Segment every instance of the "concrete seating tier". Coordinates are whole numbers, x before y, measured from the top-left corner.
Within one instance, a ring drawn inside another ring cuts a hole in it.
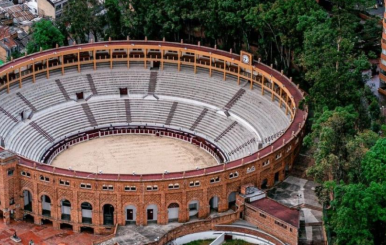
[[[98,69],[94,71],[92,63],[84,66],[79,74],[76,68],[66,69],[63,77],[58,70],[50,75],[50,79],[46,79],[44,74],[39,74],[35,83],[30,79],[19,89],[16,83],[12,86],[9,94],[0,92],[0,106],[20,121],[16,122],[7,117],[4,113],[0,112],[0,136],[4,138],[7,148],[22,154],[34,160],[38,160],[45,150],[52,144],[28,124],[32,120],[56,140],[73,134],[85,129],[92,128],[82,108],[81,103],[87,102],[99,128],[112,124],[148,124],[165,125],[166,122],[171,122],[169,126],[194,133],[216,144],[233,160],[246,156],[258,150],[258,142],[279,132],[286,129],[290,123],[290,118],[285,113],[285,108],[279,108],[277,101],[272,102],[270,94],[261,95],[261,90],[257,87],[250,91],[248,82],[242,80],[239,86],[235,77],[228,77],[224,82],[222,73],[214,72],[210,78],[206,69],[198,69],[198,73],[194,75],[192,67],[182,66],[180,72],[176,72],[176,67],[172,65],[165,65],[165,70],[158,71],[155,92],[155,98],[149,95],[153,100],[146,98],[149,89],[150,69],[143,69],[143,64],[130,64],[130,70],[125,62],[117,63],[118,67],[111,70],[108,62],[97,65]],[[92,93],[87,77],[90,73],[97,92],[90,100],[77,102],[71,100],[67,102],[55,80],[59,78],[66,93],[73,99],[76,92]],[[227,118],[223,113],[219,113],[241,88],[246,91],[233,105],[229,111],[231,117]],[[16,93],[22,94],[37,110],[31,120],[21,121],[20,113],[24,111],[31,112],[31,108]],[[119,98],[119,88],[129,88],[129,97]],[[131,122],[127,122],[125,99],[129,99],[130,113]],[[199,123],[192,127],[206,107],[206,111]],[[177,102],[173,116],[168,119],[171,108]],[[154,100],[160,96],[161,100]]]

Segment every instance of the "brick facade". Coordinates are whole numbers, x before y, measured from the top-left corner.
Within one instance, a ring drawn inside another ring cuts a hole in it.
[[[92,227],[96,234],[111,234],[116,224],[125,225],[129,216],[127,206],[133,214],[132,222],[138,225],[147,225],[149,212],[146,208],[151,207],[153,218],[159,224],[168,224],[168,205],[179,206],[178,222],[187,222],[192,211],[197,211],[198,218],[207,218],[210,212],[210,200],[214,197],[218,198],[218,212],[223,212],[229,209],[228,197],[233,192],[238,192],[242,185],[252,184],[258,187],[272,187],[276,181],[283,181],[286,171],[290,170],[300,149],[304,131],[304,123],[308,112],[295,108],[304,96],[283,74],[257,63],[255,69],[263,77],[250,82],[260,83],[263,88],[262,92],[272,90],[272,101],[279,98],[280,106],[284,106],[293,119],[289,128],[279,139],[260,151],[244,158],[218,167],[177,173],[136,176],[125,174],[118,175],[83,173],[67,170],[32,162],[27,159],[7,153],[1,158],[0,179],[0,198],[5,220],[9,222],[10,209],[14,214],[14,218],[21,219],[27,215],[37,224],[50,221],[56,229],[62,224],[72,225],[74,231],[79,232],[82,227]],[[1,84],[0,88],[9,91],[11,83],[19,83],[20,87],[25,76],[31,76],[34,82],[38,73],[46,72],[48,79],[50,75],[50,70],[59,69],[64,73],[63,62],[56,67],[35,71],[33,65],[29,67],[33,71],[18,78],[14,78],[15,71],[29,62],[48,61],[50,57],[60,55],[59,60],[63,60],[65,54],[73,53],[79,57],[79,50],[77,46],[63,48],[63,54],[60,47],[54,52],[46,51],[23,58],[0,68]],[[185,52],[196,52],[196,55],[209,55],[248,68],[253,68],[239,62],[239,56],[222,51],[198,46],[181,44],[161,42],[137,42],[135,47],[139,49],[142,44],[145,51],[155,47],[165,52],[169,49],[178,49],[178,58]],[[111,54],[115,48],[130,50],[134,44],[122,41],[115,43],[82,45],[83,50],[89,49],[93,54],[98,49],[108,49]],[[97,62],[108,62],[113,67],[113,54],[106,60],[92,61],[95,68]],[[80,72],[81,64],[80,58],[65,66],[75,66]],[[89,203],[93,210],[82,209],[82,203]],[[179,189],[169,189],[168,185],[179,183]],[[236,195],[236,202],[242,210],[242,201]],[[251,79],[239,72],[238,79]],[[135,186],[135,190],[125,191],[126,186]],[[150,56],[144,56],[144,66],[150,60]],[[240,174],[236,178],[228,177],[236,171]],[[147,186],[157,186],[157,190],[147,190]],[[213,183],[209,180],[218,177],[221,181]],[[13,175],[9,176],[7,170],[14,168]],[[112,186],[110,190],[104,190],[103,185]],[[67,210],[67,218],[63,218],[63,210]],[[276,90],[270,89],[271,84],[278,86]],[[224,80],[227,73],[233,72],[224,69]],[[90,221],[84,222],[85,212]],[[190,187],[191,181],[200,183]],[[162,58],[161,66],[168,61]],[[63,206],[64,199],[70,207]],[[15,204],[9,204],[12,197]],[[181,61],[177,62],[180,70]],[[197,63],[192,64],[196,70]],[[128,68],[130,62],[128,57]]]

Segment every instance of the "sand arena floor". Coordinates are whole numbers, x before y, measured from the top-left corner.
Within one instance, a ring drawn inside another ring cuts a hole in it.
[[[130,174],[134,172],[138,174],[157,173],[161,173],[165,171],[171,172],[191,170],[197,167],[202,168],[217,165],[216,161],[210,154],[196,146],[180,140],[170,138],[147,135],[123,135],[119,136],[111,136],[92,140],[78,144],[66,150],[57,156],[52,163],[53,166],[65,168],[71,167],[73,170],[95,172],[102,170],[105,173],[125,173]]]

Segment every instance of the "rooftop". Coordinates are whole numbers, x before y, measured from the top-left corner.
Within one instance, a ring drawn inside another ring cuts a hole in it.
[[[250,205],[259,209],[270,215],[271,215],[295,227],[299,227],[299,216],[300,212],[296,209],[292,209],[273,200],[268,198],[264,198],[250,203]]]

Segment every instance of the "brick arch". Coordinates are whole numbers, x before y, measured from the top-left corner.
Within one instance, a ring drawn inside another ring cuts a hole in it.
[[[51,205],[52,205],[55,199],[52,197],[52,195],[46,192],[41,192],[40,194],[39,192],[38,201],[41,200],[42,196],[44,195],[49,197],[51,201]]]
[[[118,212],[117,211],[117,205],[115,202],[114,204],[111,202],[102,202],[104,203],[100,203],[100,210],[103,214],[103,206],[107,204],[112,205],[114,208],[114,213]]]
[[[167,202],[165,208],[168,209],[168,206],[173,203],[177,203],[179,206],[179,208],[182,208],[182,204],[178,201],[174,200],[173,201],[169,201],[168,204]]]
[[[35,193],[28,187],[23,187],[21,190],[22,194],[24,190],[26,190],[30,192],[33,197],[33,193]]]
[[[90,203],[92,206],[94,212],[94,210],[95,206],[93,202],[87,199],[81,199],[83,200],[78,200],[77,207],[79,207],[81,210],[81,204],[85,202]]]
[[[138,212],[138,207],[139,209],[138,204],[139,203],[131,202],[125,202],[127,203],[123,203],[121,207],[122,210],[124,210],[126,206],[130,206],[128,205],[133,206],[137,209]]]
[[[161,205],[154,202],[150,202],[145,204],[144,205],[145,210],[144,208],[145,211],[149,205],[156,205],[157,206],[157,210],[160,211],[161,209]]]

